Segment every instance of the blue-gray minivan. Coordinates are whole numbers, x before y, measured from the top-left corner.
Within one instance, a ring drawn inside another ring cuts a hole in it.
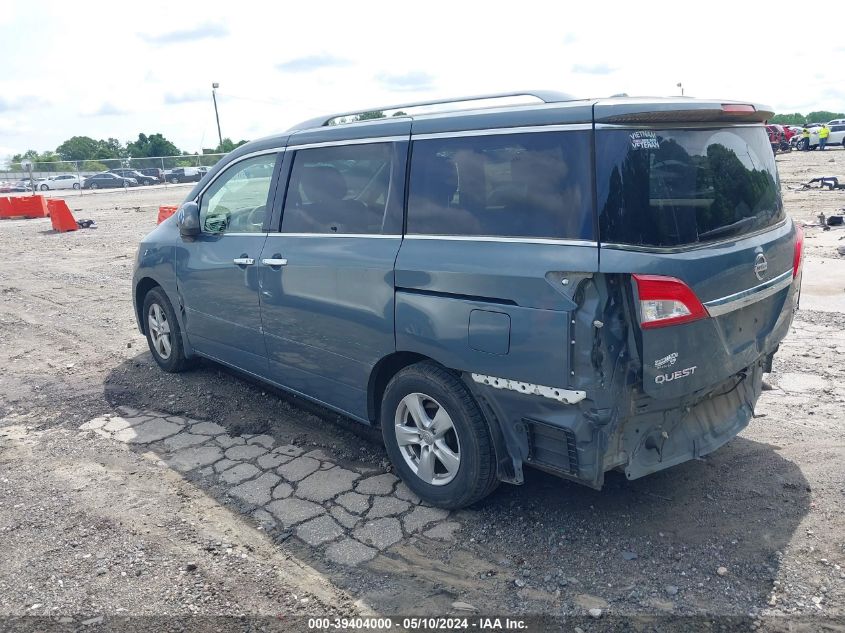
[[[175,215],[160,225],[140,243],[133,283],[135,313],[156,362],[169,373],[184,370],[195,356],[221,363],[369,425],[379,426],[396,473],[423,500],[448,509],[466,506],[489,494],[501,481],[522,484],[526,465],[599,489],[613,468],[633,479],[711,453],[747,426],[779,342],[786,336],[800,293],[802,232],[784,212],[775,162],[763,124],[773,113],[753,104],[683,98],[619,98],[579,100],[558,93],[536,92],[533,103],[503,104],[488,97],[378,108],[380,119],[349,112],[308,121],[285,133],[246,144],[228,155],[198,182]]]

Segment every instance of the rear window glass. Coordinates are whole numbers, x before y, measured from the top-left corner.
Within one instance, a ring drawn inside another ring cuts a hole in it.
[[[412,152],[408,207],[408,234],[575,239],[593,239],[593,232],[589,131],[572,132],[546,132],[460,137],[414,141]]]
[[[660,247],[684,246],[736,237],[771,226],[785,218],[774,158],[765,127],[736,128],[699,130],[598,130],[596,136],[597,183],[600,235],[601,242]]]

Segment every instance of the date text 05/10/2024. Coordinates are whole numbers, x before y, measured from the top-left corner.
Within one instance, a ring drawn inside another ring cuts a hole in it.
[[[309,629],[314,630],[350,631],[361,630],[368,630],[372,632],[391,630],[395,626],[407,630],[438,631],[461,630],[492,631],[507,630],[527,630],[528,626],[524,620],[518,619],[494,617],[479,617],[475,618],[455,617],[407,617],[400,619],[387,617],[369,618],[311,618],[308,622]]]

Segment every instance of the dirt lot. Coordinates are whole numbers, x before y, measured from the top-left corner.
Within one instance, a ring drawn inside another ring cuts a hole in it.
[[[74,626],[127,616],[259,616],[287,631],[307,625],[298,615],[476,615],[572,617],[548,630],[667,630],[732,629],[783,630],[843,630],[845,611],[845,432],[843,428],[845,328],[845,263],[836,250],[845,231],[808,227],[803,308],[777,358],[754,420],[740,436],[711,456],[632,482],[612,473],[600,493],[531,471],[525,487],[504,486],[477,507],[449,514],[420,504],[391,474],[378,439],[338,416],[283,395],[209,363],[176,377],[159,372],[136,328],[131,308],[130,281],[136,244],[155,224],[157,205],[178,203],[190,186],[66,196],[77,218],[94,218],[99,228],[56,235],[47,220],[0,221],[0,598],[0,615],[50,617],[41,622]],[[845,150],[778,156],[787,210],[803,223],[845,207],[845,191],[793,190],[810,176],[845,175]]]

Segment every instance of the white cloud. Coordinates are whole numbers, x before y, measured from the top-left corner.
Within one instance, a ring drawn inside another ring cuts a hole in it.
[[[229,33],[229,29],[223,24],[208,23],[185,29],[161,33],[149,34],[143,34],[139,33],[139,37],[150,44],[161,45],[171,45],[208,39],[216,39],[226,37]]]
[[[318,3],[262,3],[254,10],[232,2],[209,0],[199,3],[150,0],[128,18],[125,11],[69,11],[62,2],[44,0],[37,13],[18,11],[1,15],[0,39],[4,44],[4,70],[0,82],[6,120],[25,113],[38,123],[3,134],[3,144],[17,151],[52,149],[73,135],[135,139],[138,133],[161,133],[188,152],[216,144],[217,131],[211,95],[211,82],[219,82],[218,101],[222,134],[235,139],[255,138],[283,130],[300,121],[324,114],[404,101],[543,87],[585,97],[627,92],[632,95],[674,95],[679,80],[688,95],[745,99],[765,103],[780,111],[845,110],[834,76],[806,78],[807,70],[839,68],[845,63],[843,45],[834,37],[775,43],[757,7],[719,0],[698,7],[694,17],[686,17],[677,2],[618,3],[597,15],[595,6],[527,0],[516,6],[511,2],[431,0],[421,8],[374,0],[364,9],[329,0]],[[25,111],[8,109],[30,98]]]

